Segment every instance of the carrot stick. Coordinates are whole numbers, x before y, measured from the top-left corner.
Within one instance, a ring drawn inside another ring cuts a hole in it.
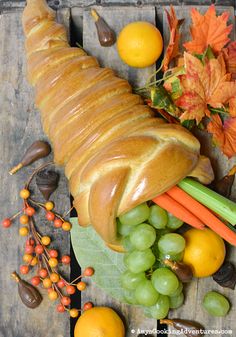
[[[236,233],[228,227],[213,214],[210,210],[200,203],[180,188],[177,186],[175,186],[166,192],[169,196],[182,205],[189,211],[197,217],[205,224],[219,235],[228,242],[236,247]]]
[[[188,210],[184,207],[178,202],[167,194],[165,193],[163,194],[158,196],[153,199],[152,201],[184,222],[194,227],[199,229],[203,229],[204,227],[204,223],[200,220]]]

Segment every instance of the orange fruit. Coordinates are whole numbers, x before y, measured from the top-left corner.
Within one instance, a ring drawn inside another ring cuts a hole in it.
[[[207,228],[202,230],[196,229],[191,229],[184,233],[184,237],[186,241],[186,244],[183,258],[183,262],[191,266],[192,267],[194,276],[199,277],[207,277],[215,273],[221,266],[224,260],[226,251],[225,250],[225,245],[223,239],[217,234],[213,231]]]
[[[115,311],[110,308],[106,307],[93,307],[82,314],[77,321],[75,327],[74,333],[74,337],[116,337],[125,337],[125,332],[124,325],[122,321]]]
[[[140,21],[136,21],[138,22],[133,22],[125,26],[120,33],[117,40],[117,47],[119,55],[123,61],[127,64],[132,67],[144,68],[153,65],[161,55],[163,48],[163,40],[160,32],[155,26],[148,22]]]

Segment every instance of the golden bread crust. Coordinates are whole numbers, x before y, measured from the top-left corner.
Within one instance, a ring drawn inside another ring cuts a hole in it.
[[[55,22],[55,14],[47,5],[46,0],[28,0],[23,16],[23,24],[26,37],[26,50],[28,66],[28,78],[36,90],[36,104],[41,112],[43,127],[53,145],[55,163],[65,166],[65,173],[69,180],[70,188],[78,214],[79,223],[83,226],[93,225],[97,232],[112,249],[121,250],[120,238],[117,234],[116,217],[143,202],[163,193],[192,172],[193,176],[208,182],[213,178],[209,159],[200,159],[200,144],[192,134],[181,126],[166,124],[162,119],[154,118],[153,111],[145,105],[140,97],[133,94],[128,82],[115,76],[111,69],[100,68],[96,59],[87,55],[82,49],[69,47],[64,27]]]

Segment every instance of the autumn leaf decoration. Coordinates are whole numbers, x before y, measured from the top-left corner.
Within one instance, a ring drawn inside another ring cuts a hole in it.
[[[167,71],[170,62],[176,57],[177,57],[179,53],[179,49],[180,33],[179,31],[180,27],[184,21],[184,19],[177,19],[175,11],[173,6],[171,4],[170,8],[170,12],[169,12],[165,9],[166,14],[170,32],[170,36],[169,43],[167,47],[163,61],[163,68],[162,66],[163,71]]]
[[[223,108],[232,116],[236,116],[236,106],[235,102],[236,94],[236,83],[231,81],[230,80],[231,76],[228,72],[227,74],[224,60],[222,55],[218,56],[218,58],[208,59],[206,58],[203,64],[197,57],[185,52],[184,54],[185,68],[186,74],[181,76],[180,81],[183,93],[175,102],[176,105],[184,110],[183,114],[179,117],[181,121],[196,119],[197,124],[201,122],[202,118],[206,116],[210,117],[211,113],[211,108],[219,109]],[[229,105],[227,110],[225,105]]]
[[[213,135],[213,140],[216,145],[220,147],[223,153],[229,158],[233,157],[236,153],[236,118],[232,117],[226,119],[223,123],[221,118],[218,114],[212,116],[211,120],[207,126],[207,130]]]
[[[215,6],[211,5],[205,14],[201,15],[196,9],[192,9],[191,16],[193,24],[190,29],[192,40],[183,44],[187,51],[193,53],[202,54],[205,50],[209,45],[214,52],[220,52],[222,49],[230,40],[228,36],[232,29],[232,25],[227,26],[227,22],[229,17],[229,13],[225,12],[221,16],[216,16]]]

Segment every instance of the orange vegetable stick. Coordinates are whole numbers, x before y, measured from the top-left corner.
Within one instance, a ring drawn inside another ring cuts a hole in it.
[[[219,235],[228,242],[236,247],[236,233],[228,227],[221,221],[206,207],[197,201],[192,197],[180,188],[177,186],[175,186],[166,192],[169,196],[182,205],[197,217],[205,224]]]
[[[184,222],[194,227],[199,229],[203,229],[204,227],[204,223],[194,215],[191,212],[178,202],[167,194],[165,193],[154,198],[152,201]]]

